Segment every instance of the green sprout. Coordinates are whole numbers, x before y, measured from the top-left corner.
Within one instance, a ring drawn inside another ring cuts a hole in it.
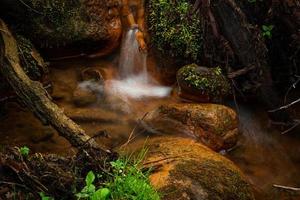
[[[262,28],[262,35],[266,38],[270,39],[272,36],[272,32],[274,28],[274,26],[272,25],[263,25]]]
[[[19,149],[20,154],[24,157],[28,157],[30,150],[27,146],[24,146]]]

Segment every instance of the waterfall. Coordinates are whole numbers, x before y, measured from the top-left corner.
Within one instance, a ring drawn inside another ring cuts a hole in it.
[[[139,45],[136,39],[136,34],[138,30],[137,28],[133,28],[135,29],[130,29],[126,34],[122,44],[119,62],[119,72],[121,79],[126,79],[135,77],[136,78],[138,77],[142,83],[148,83],[147,64],[147,54],[139,51]]]
[[[124,99],[132,98],[135,99],[140,99],[148,97],[153,97],[160,98],[168,96],[172,88],[160,86],[154,83],[147,71],[147,53],[140,52],[138,43],[136,39],[137,28],[129,29],[128,31],[123,39],[122,44],[119,62],[119,80],[110,80],[109,83],[110,89],[110,93],[116,95],[120,96]]]

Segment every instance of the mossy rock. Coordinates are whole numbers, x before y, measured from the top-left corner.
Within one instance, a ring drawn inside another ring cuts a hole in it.
[[[32,0],[21,1],[17,0],[3,0],[0,4],[0,16],[4,18],[7,23],[17,32],[34,42],[38,47],[51,48],[68,45],[79,45],[88,48],[100,48],[109,41],[111,41],[112,33],[114,29],[111,25],[114,21],[117,27],[120,18],[111,15],[110,9],[112,8],[112,3],[114,0]]]
[[[203,50],[203,23],[197,14],[192,12],[193,6],[189,0],[179,0],[175,1],[171,0],[148,0],[146,6],[146,10],[147,14],[146,19],[148,27],[151,37],[151,41],[154,46],[162,53],[167,56],[171,56],[175,59],[187,60],[191,60],[195,62],[200,60]]]
[[[217,154],[201,144],[197,143],[192,140],[178,137],[157,137],[147,140],[145,145],[142,141],[132,144],[127,148],[133,148],[133,152],[138,152],[138,148],[149,148],[144,162],[144,166],[154,169],[153,170],[150,176],[150,182],[161,194],[163,200],[248,200],[254,200],[252,189],[241,171],[229,160],[219,154]]]
[[[177,80],[179,87],[179,91],[180,91],[179,95],[184,98],[201,102],[221,102],[226,96],[230,94],[231,88],[229,83],[226,78],[222,73],[221,67],[211,68],[201,67],[195,64],[190,64],[192,65],[187,65],[178,70],[177,75]]]
[[[238,119],[235,111],[225,106],[216,104],[201,104],[179,103],[172,103],[174,104],[163,105],[148,113],[146,117],[143,120],[143,124],[147,131],[166,135],[191,137],[216,151],[225,150],[229,149],[236,145],[239,133],[238,128]]]

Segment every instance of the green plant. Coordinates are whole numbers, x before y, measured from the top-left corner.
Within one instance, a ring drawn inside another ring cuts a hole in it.
[[[209,70],[200,70],[196,64],[191,64],[183,67],[178,71],[179,77],[191,87],[201,91],[205,94],[209,95],[212,100],[214,100],[218,101],[219,98],[228,95],[230,92],[230,85],[225,77],[222,73],[222,69],[220,67],[212,68]]]
[[[143,172],[140,168],[141,163],[145,156],[147,150],[142,150],[133,160],[131,156],[127,157],[122,157],[117,160],[110,163],[112,169],[112,173],[107,177],[100,174],[96,177],[101,178],[107,178],[106,184],[104,182],[105,187],[97,190],[94,184],[96,178],[95,174],[91,171],[88,173],[85,179],[85,185],[83,189],[75,195],[78,199],[99,200],[105,200],[109,199],[116,200],[160,200],[160,197],[156,190],[150,185],[149,178],[149,169],[147,172]]]
[[[274,28],[274,26],[272,25],[263,25],[262,28],[262,35],[267,38],[270,39],[272,36],[272,32]]]
[[[189,0],[153,0],[148,2],[148,11],[147,20],[149,28],[151,35],[152,42],[156,48],[164,54],[175,58],[188,59],[196,62],[200,60],[203,50],[203,37],[204,33],[203,22],[199,17],[196,12],[192,12],[193,7]]]
[[[19,149],[20,154],[24,157],[28,157],[29,153],[30,153],[30,149],[26,146],[24,146],[20,148]]]
[[[113,168],[113,172],[114,176],[111,181],[106,185],[111,191],[111,198],[115,200],[119,199],[134,200],[159,200],[160,197],[157,191],[150,185],[149,178],[149,171],[143,173],[140,167],[141,163],[146,153],[146,150],[143,150],[135,159],[131,159],[131,157],[126,158],[122,158],[110,163]]]
[[[110,194],[110,190],[107,188],[101,188],[97,190],[96,189],[95,185],[93,184],[95,180],[95,176],[93,172],[91,170],[87,175],[85,180],[86,186],[80,191],[82,192],[77,193],[76,196],[79,199],[99,200],[107,200]]]
[[[39,193],[41,200],[54,200],[54,198],[52,197],[46,196],[44,192],[41,192]]]

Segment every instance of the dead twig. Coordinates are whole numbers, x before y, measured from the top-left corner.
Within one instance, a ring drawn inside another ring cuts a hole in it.
[[[255,65],[250,65],[252,66],[245,67],[241,69],[237,70],[233,72],[228,73],[227,77],[230,79],[233,79],[239,76],[247,74],[248,72],[256,68]]]
[[[300,124],[300,120],[294,120],[295,124],[293,126],[286,130],[281,133],[282,135],[287,133],[291,131],[295,128],[299,126]]]
[[[122,145],[121,146],[120,148],[123,148],[129,144],[135,137],[133,137],[133,135],[135,131],[138,126],[139,124],[140,126],[141,121],[145,119],[144,118],[148,115],[148,112],[146,112],[142,118],[138,120],[138,122],[135,126],[131,132],[127,141]]]
[[[287,101],[287,97],[291,90],[296,88],[297,85],[300,81],[300,76],[296,75],[295,76],[297,79],[289,88],[286,93],[284,99],[284,101],[285,105]]]
[[[285,109],[286,109],[300,102],[300,98],[294,101],[289,104],[282,106],[276,109],[270,110],[267,112],[272,113]]]
[[[273,187],[282,189],[287,190],[295,191],[300,192],[300,188],[291,187],[287,186],[279,185],[274,184]]]

